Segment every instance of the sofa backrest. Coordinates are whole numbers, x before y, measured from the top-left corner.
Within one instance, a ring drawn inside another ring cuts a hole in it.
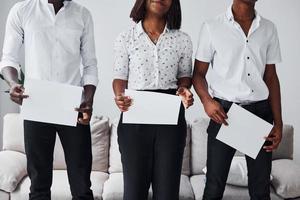
[[[109,119],[105,117],[94,117],[91,123],[92,141],[93,163],[92,170],[97,171],[108,172],[108,164],[109,142],[109,131],[110,133]],[[4,117],[3,136],[3,150],[17,151],[25,154],[24,143],[24,138],[23,121],[20,114],[8,114]],[[53,169],[66,169],[64,154],[61,143],[59,137],[56,137],[56,141],[54,153]]]
[[[191,174],[194,175],[203,174],[203,169],[206,165],[207,151],[207,133],[206,131],[209,123],[209,119],[205,118],[200,118],[191,122]],[[293,141],[294,131],[292,125],[284,125],[283,130],[283,136],[282,141],[277,150],[273,151],[273,160],[278,159],[293,159]],[[243,155],[239,152],[237,152],[236,155]]]
[[[109,161],[109,173],[113,173],[122,172],[122,170],[121,155],[119,151],[119,147],[117,139],[117,129],[119,121],[119,118],[116,119],[112,121],[111,130],[110,144]],[[184,152],[182,168],[182,174],[189,176],[190,174],[190,153],[191,147],[190,149],[191,139],[191,132],[190,125],[187,126],[187,131],[186,144]]]

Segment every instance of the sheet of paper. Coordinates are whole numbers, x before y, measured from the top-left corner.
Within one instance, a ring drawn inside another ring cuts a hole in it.
[[[233,104],[228,113],[228,126],[222,126],[217,136],[217,139],[234,148],[254,159],[256,159],[257,156],[265,141],[264,137],[268,135],[272,129],[272,125],[241,107],[235,104]]]
[[[25,94],[29,95],[29,99],[24,99],[21,108],[21,116],[26,120],[56,124],[70,126],[76,126],[77,124],[78,112],[73,109],[80,106],[82,96],[83,88],[81,87],[74,86],[63,84],[46,81],[26,79],[24,87],[25,87]]]
[[[141,91],[126,90],[125,93],[126,96],[130,96],[133,100],[133,105],[129,109],[129,111],[123,113],[123,123],[142,124],[152,124],[173,125],[177,125],[178,121],[179,114],[181,102],[181,98],[179,96],[160,93],[155,92]]]

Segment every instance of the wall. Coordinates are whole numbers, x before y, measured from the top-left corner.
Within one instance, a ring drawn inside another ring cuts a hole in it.
[[[294,0],[284,1],[280,0],[265,0],[257,2],[257,10],[265,17],[273,21],[277,26],[281,43],[282,50],[283,62],[278,65],[278,73],[280,78],[282,91],[283,112],[284,122],[293,124],[295,128],[295,144],[300,144],[300,135],[299,137],[300,123],[298,113],[300,113],[300,84],[298,76],[300,72],[298,65],[298,60],[300,49],[300,25],[299,21],[300,17],[300,0]],[[113,52],[112,45],[118,33],[127,28],[131,23],[129,17],[130,10],[135,0],[76,0],[80,3],[85,6],[92,12],[95,23],[95,29],[97,52],[100,70],[99,74],[101,80],[97,92],[95,102],[95,114],[108,116],[112,118],[117,117],[119,113],[114,104],[111,86],[112,79],[113,57]],[[230,4],[232,0],[182,0],[183,20],[183,30],[191,35],[194,44],[194,48],[196,48],[198,32],[203,21],[225,11]],[[197,97],[195,105],[187,111],[187,119],[194,119],[205,115]],[[12,4],[12,0],[2,0],[1,6],[0,23],[0,37],[2,40],[3,36],[4,20],[7,8]],[[296,161],[300,164],[300,145],[295,145],[295,153]],[[0,108],[2,113],[4,113],[3,108],[9,105],[7,101],[3,101],[3,97],[1,96]],[[7,3],[3,7],[3,2]]]

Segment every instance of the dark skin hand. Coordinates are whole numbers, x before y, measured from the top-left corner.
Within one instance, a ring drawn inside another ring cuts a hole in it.
[[[23,86],[18,83],[18,72],[15,68],[11,67],[5,67],[2,71],[2,73],[3,77],[9,86],[10,88],[10,99],[14,102],[20,105],[22,105],[23,99],[30,97],[28,95],[24,95],[24,90]]]
[[[82,102],[79,108],[75,108],[76,111],[82,114],[82,117],[78,118],[78,123],[84,125],[89,125],[92,116],[93,110],[93,102],[94,96],[96,89],[97,88],[93,85],[88,85],[84,86],[84,99],[85,99],[83,103]]]
[[[125,90],[127,87],[128,81],[119,79],[114,79],[113,82],[113,88],[115,96],[115,98],[114,99],[116,104],[121,112],[126,112],[132,104],[133,103],[132,99],[128,96],[124,96]]]
[[[264,80],[269,90],[269,101],[273,115],[274,121],[274,125],[268,137],[266,137],[266,140],[272,142],[272,145],[262,147],[268,152],[270,152],[278,148],[282,138],[282,134],[283,124],[282,120],[281,99],[280,84],[276,71],[276,67],[273,63],[272,65],[266,65],[266,67],[264,75]]]
[[[220,104],[211,97],[208,91],[208,87],[206,77],[207,72],[209,67],[209,63],[203,62],[197,60],[196,59],[194,68],[193,79],[192,78],[194,88],[199,97],[204,107],[204,109],[206,113],[209,117],[210,118],[217,123],[221,124],[228,125],[227,121],[226,120],[228,117],[223,108]]]
[[[192,92],[191,93],[190,88],[192,84],[192,79],[188,77],[182,77],[184,78],[179,78],[178,81],[177,86],[178,84],[178,89],[176,94],[182,98],[182,102],[184,106],[186,109],[192,106],[194,102],[194,100]]]

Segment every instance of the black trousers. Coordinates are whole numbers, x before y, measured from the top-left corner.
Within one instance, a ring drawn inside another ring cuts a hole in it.
[[[207,155],[207,165],[206,184],[203,197],[203,200],[218,200],[222,199],[232,159],[236,151],[236,150],[221,142],[215,138],[221,126],[222,125],[218,124],[211,120],[207,130],[208,134]],[[262,149],[255,160],[247,156],[246,157],[248,172],[248,187],[251,200],[270,200],[270,176],[272,163],[272,153],[269,153]],[[243,107],[252,113],[270,123],[273,123],[273,118],[270,106],[267,100],[259,102],[244,106]],[[215,98],[223,107],[227,113],[230,108],[233,103],[227,101]],[[268,143],[264,144],[268,146]]]
[[[148,196],[148,191],[151,183],[152,183],[153,195],[153,200],[178,200],[183,155],[186,139],[186,125],[184,108],[182,105],[178,122],[178,125],[156,125],[122,124],[122,114],[118,128],[118,140],[123,168],[124,178],[124,200],[146,200]],[[177,91],[160,91],[158,92],[174,93]]]
[[[31,200],[51,200],[51,194],[50,190],[52,183],[53,155],[56,137],[56,133],[58,133],[64,150],[67,167],[68,178],[70,185],[73,200],[93,200],[93,194],[90,188],[91,186],[90,176],[92,163],[91,138],[90,126],[80,125],[79,124],[75,127],[62,126],[30,121],[24,121],[25,144],[25,148],[27,159],[27,167],[28,173],[31,183],[29,198]]]

